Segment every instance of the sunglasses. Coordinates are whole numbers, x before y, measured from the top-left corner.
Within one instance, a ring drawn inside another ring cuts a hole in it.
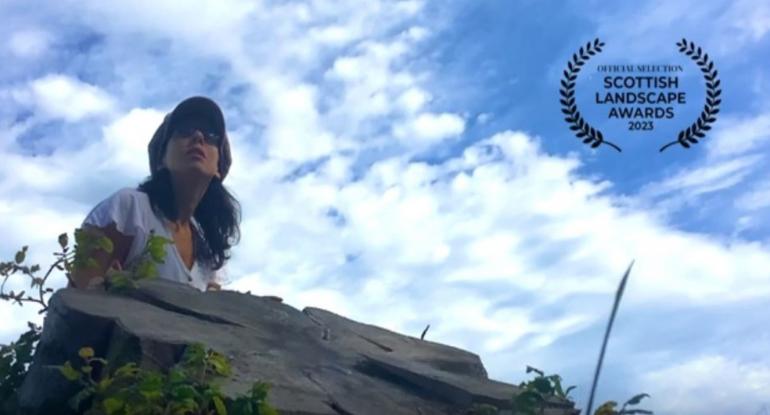
[[[173,136],[180,138],[187,138],[192,137],[195,131],[200,131],[202,134],[206,143],[210,145],[218,147],[222,140],[222,136],[218,133],[214,131],[214,128],[204,123],[191,119],[182,119],[176,123],[173,129]]]

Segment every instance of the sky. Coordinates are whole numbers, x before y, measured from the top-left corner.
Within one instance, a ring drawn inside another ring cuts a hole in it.
[[[367,0],[250,1],[140,0],[128,3],[87,0],[48,2],[6,0],[0,3],[0,218],[0,257],[8,261],[21,246],[29,245],[29,263],[51,264],[58,234],[74,231],[94,205],[123,187],[134,187],[150,173],[146,145],[165,114],[186,96],[205,95],[217,100],[224,111],[235,159],[225,184],[242,204],[242,237],[226,267],[227,289],[279,296],[293,308],[316,307],[415,337],[430,323],[425,339],[478,353],[492,379],[517,384],[528,379],[527,364],[562,376],[579,408],[585,408],[602,337],[619,280],[631,261],[635,260],[608,346],[595,402],[623,401],[642,391],[651,394],[642,407],[658,414],[755,414],[770,404],[770,171],[766,168],[770,140],[770,2],[744,0],[607,2],[466,0],[450,2]],[[608,105],[595,104],[593,94],[603,90],[599,64],[676,64],[687,103],[674,106],[675,118],[654,120],[654,131],[629,131],[627,121],[607,118]],[[720,74],[722,104],[710,131],[697,145],[657,150],[698,118],[707,94],[702,72],[675,44],[683,37],[703,48]],[[559,102],[560,81],[574,52],[598,37],[606,45],[585,64],[576,81],[576,103],[587,121],[623,150],[585,145],[570,131]],[[26,329],[26,321],[42,322],[35,308],[0,304],[0,342],[9,343]],[[17,277],[5,287],[18,290],[29,283]],[[61,274],[51,286],[66,285]]]

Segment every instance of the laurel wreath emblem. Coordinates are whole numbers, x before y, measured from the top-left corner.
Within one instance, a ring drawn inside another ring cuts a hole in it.
[[[706,105],[697,120],[690,126],[679,132],[677,140],[671,142],[661,147],[659,151],[661,152],[672,145],[679,144],[685,148],[690,148],[690,145],[698,143],[698,138],[704,138],[706,134],[702,131],[707,131],[711,129],[710,125],[716,121],[715,115],[719,112],[721,89],[719,89],[720,81],[717,77],[719,72],[714,68],[713,61],[709,61],[708,54],[703,53],[701,48],[683,38],[682,41],[677,43],[680,52],[683,52],[696,62],[703,72],[707,87],[706,92]]]
[[[570,130],[575,131],[576,138],[581,138],[583,143],[589,144],[593,149],[605,143],[620,152],[623,151],[616,145],[604,139],[602,132],[586,122],[578,110],[575,101],[575,83],[578,74],[583,65],[593,56],[601,52],[604,45],[597,37],[593,42],[589,42],[572,56],[572,60],[567,62],[567,67],[564,71],[560,89],[562,112],[566,115],[565,120],[570,126]],[[697,120],[687,128],[679,132],[677,139],[661,147],[659,151],[662,152],[672,145],[679,144],[685,148],[689,148],[705,136],[704,131],[710,131],[712,123],[716,122],[716,116],[719,112],[720,97],[721,93],[718,71],[714,68],[714,64],[699,46],[683,38],[681,42],[677,43],[680,52],[684,53],[697,63],[704,75],[706,83],[706,103],[703,110]]]
[[[603,43],[597,38],[592,42],[586,44],[585,48],[581,46],[578,53],[573,54],[572,60],[567,62],[567,69],[563,71],[564,76],[561,81],[561,87],[560,92],[561,96],[562,112],[566,115],[565,120],[570,126],[570,130],[575,131],[576,138],[583,138],[582,142],[586,144],[590,144],[591,148],[595,148],[605,143],[620,152],[622,151],[618,146],[608,141],[604,140],[603,134],[584,120],[575,103],[575,81],[581,68],[591,57],[602,51]]]

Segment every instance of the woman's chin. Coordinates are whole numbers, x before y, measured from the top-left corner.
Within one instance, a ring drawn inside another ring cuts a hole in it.
[[[200,163],[192,163],[182,170],[177,173],[187,178],[197,180],[208,180],[213,179],[214,175],[203,167]]]

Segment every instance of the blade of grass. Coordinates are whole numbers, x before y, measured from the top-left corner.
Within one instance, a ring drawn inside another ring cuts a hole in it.
[[[591,415],[592,405],[593,407],[593,401],[598,380],[610,333],[619,304],[622,297],[627,280],[635,260],[632,260],[628,268],[622,278],[616,294],[614,303],[604,337],[592,384],[586,415]]]

